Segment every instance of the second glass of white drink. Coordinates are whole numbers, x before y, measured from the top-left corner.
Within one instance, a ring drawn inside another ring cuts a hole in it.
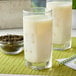
[[[49,12],[45,13],[45,8],[34,8],[29,11],[23,11],[23,31],[24,35],[23,33],[24,37],[24,48],[25,58],[26,66],[30,67],[36,70],[40,70],[44,69],[49,68],[52,66],[52,19],[47,13]]]
[[[52,10],[53,24],[53,48],[56,50],[65,50],[71,48],[71,34],[72,20],[72,0],[47,0],[46,7],[47,10],[49,10],[47,11]]]

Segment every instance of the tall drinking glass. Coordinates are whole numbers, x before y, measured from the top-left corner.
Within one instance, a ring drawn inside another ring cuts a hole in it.
[[[52,10],[53,24],[53,46],[55,50],[65,50],[71,48],[71,34],[72,20],[72,0],[47,0],[46,7],[47,10]]]
[[[52,66],[52,58],[51,60],[52,54],[52,18],[46,13],[44,8],[32,8],[31,11],[23,11],[23,31],[24,35],[23,33],[24,37],[24,46],[25,58],[26,66],[27,66],[36,70],[40,70],[44,69],[49,68]]]

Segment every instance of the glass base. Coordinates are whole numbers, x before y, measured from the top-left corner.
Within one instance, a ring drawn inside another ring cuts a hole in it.
[[[39,63],[33,63],[26,61],[26,67],[33,68],[31,69],[38,70],[49,69],[51,66],[52,68],[52,62],[47,61],[49,62]]]
[[[65,44],[53,44],[53,50],[60,50],[61,51],[66,50],[71,48],[71,41]]]

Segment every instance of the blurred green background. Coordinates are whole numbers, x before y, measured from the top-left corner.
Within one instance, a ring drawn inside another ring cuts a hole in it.
[[[76,0],[72,0],[73,2],[73,9],[76,9]]]
[[[45,7],[46,5],[46,0],[32,0],[33,6],[36,7],[34,6],[41,7]],[[73,5],[72,6],[73,9],[76,9],[76,0],[72,0]]]

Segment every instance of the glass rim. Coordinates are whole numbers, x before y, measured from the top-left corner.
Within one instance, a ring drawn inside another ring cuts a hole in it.
[[[43,14],[52,12],[52,9],[51,9],[47,11],[45,7],[34,7],[29,10],[23,10],[23,14],[26,14],[24,13],[29,14],[27,13],[31,14],[35,14],[39,13]],[[42,11],[37,11],[40,10],[41,10],[42,8]]]
[[[23,13],[39,13],[37,12],[41,13],[44,13],[45,11],[45,7],[32,7],[34,8],[30,8],[30,10],[23,10]],[[39,10],[44,10],[42,11],[37,11]]]
[[[56,0],[54,1],[63,1],[61,2],[66,1],[73,1],[71,0]],[[53,2],[54,0],[48,0],[46,1],[49,2]]]

